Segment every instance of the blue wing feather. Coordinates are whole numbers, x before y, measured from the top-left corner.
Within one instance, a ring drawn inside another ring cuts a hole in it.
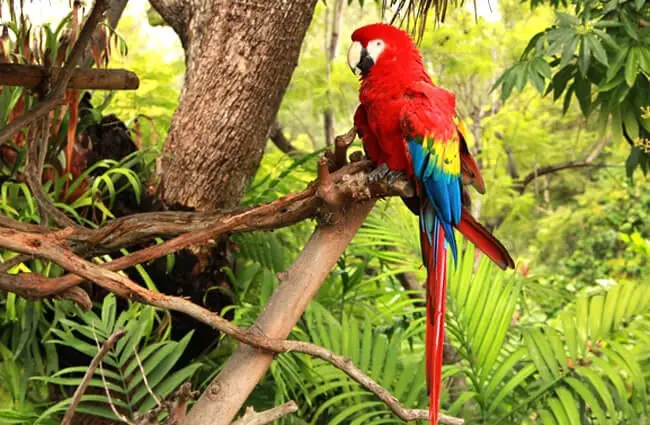
[[[444,232],[445,239],[449,246],[455,262],[457,258],[457,249],[453,226],[460,221],[461,211],[461,187],[460,176],[447,173],[439,166],[435,153],[418,138],[410,138],[408,142],[408,149],[413,163],[414,175],[422,184],[429,202],[423,206],[420,219],[421,225],[425,232],[430,243],[435,246],[432,241],[436,240],[434,233],[438,231],[440,223]]]

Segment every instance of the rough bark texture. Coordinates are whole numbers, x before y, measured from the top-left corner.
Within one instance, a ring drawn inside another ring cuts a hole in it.
[[[316,0],[256,0],[182,1],[152,0],[152,5],[180,36],[186,53],[186,79],[163,152],[162,173],[159,189],[161,198],[167,205],[206,210],[234,206],[238,203],[261,158],[268,133],[297,61],[302,41],[311,19]]]

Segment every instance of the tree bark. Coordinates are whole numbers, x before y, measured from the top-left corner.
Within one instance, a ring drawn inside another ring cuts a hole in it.
[[[226,0],[197,0],[187,1],[151,0],[152,5],[179,35],[186,53],[186,75],[178,109],[174,114],[163,152],[161,178],[158,188],[160,197],[165,204],[200,210],[210,210],[235,206],[240,200],[261,159],[268,133],[297,62],[301,44],[312,17],[316,0],[250,0],[246,1]]]

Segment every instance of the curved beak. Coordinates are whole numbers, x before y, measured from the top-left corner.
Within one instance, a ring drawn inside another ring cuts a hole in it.
[[[365,74],[365,73],[369,72],[370,68],[374,65],[374,61],[368,53],[367,49],[361,45],[361,43],[355,40],[351,45],[348,51],[348,64],[352,72],[356,75],[359,73]]]

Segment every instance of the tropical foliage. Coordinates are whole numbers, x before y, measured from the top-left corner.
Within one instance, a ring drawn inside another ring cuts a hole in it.
[[[647,47],[647,3],[638,1],[580,2],[576,6],[539,4],[531,11],[527,4],[506,0],[498,2],[499,17],[488,20],[462,8],[450,10],[443,25],[427,27],[420,44],[433,79],[457,93],[458,104],[486,178],[488,194],[472,207],[511,250],[518,261],[518,271],[503,273],[467,244],[450,276],[447,314],[449,359],[444,369],[443,411],[473,424],[616,425],[649,423],[650,383],[650,198],[644,173],[628,177],[637,164],[645,171],[641,147],[609,142],[610,132],[601,125],[609,116],[614,139],[640,140],[647,137]],[[88,313],[63,300],[26,301],[11,294],[0,294],[0,422],[9,424],[58,423],[88,364],[102,342],[118,327],[128,331],[98,370],[78,411],[115,419],[112,406],[129,419],[147,410],[188,380],[202,390],[234,351],[235,341],[222,337],[214,349],[190,360],[180,359],[191,342],[191,334],[172,340],[168,313],[105,295]],[[423,371],[424,318],[420,292],[403,288],[405,275],[423,281],[416,218],[395,198],[378,204],[290,335],[293,339],[313,342],[349,358],[408,407],[426,408],[427,400]],[[165,63],[144,41],[151,28],[129,16],[129,11],[112,39],[129,41],[129,55],[110,59],[138,72],[144,83],[140,92],[95,98],[82,131],[112,112],[126,122],[131,136],[144,148],[118,160],[102,160],[79,171],[67,170],[63,152],[67,140],[70,106],[59,110],[60,128],[51,132],[49,166],[55,170],[43,187],[56,205],[77,221],[93,227],[113,218],[126,192],[137,202],[143,197],[175,104],[183,67],[173,53]],[[336,60],[326,78],[326,57],[322,50],[327,4],[319,4],[297,68],[278,117],[288,137],[304,154],[287,156],[270,144],[242,203],[255,205],[304,188],[315,176],[316,162],[324,146],[323,113],[332,108],[339,133],[348,130],[356,103],[357,84],[343,58]],[[377,397],[326,362],[300,354],[280,354],[247,403],[260,410],[294,399],[301,410],[281,423],[312,424],[401,423]],[[234,302],[220,313],[242,326],[251,325],[279,283],[278,276],[297,256],[315,225],[304,222],[274,232],[234,235],[234,266],[225,270],[230,286],[210,289],[227,292]],[[22,179],[25,141],[16,139],[3,155],[0,207],[5,215],[26,222],[39,222],[37,204]],[[377,19],[378,7],[351,3],[343,14],[340,45],[344,48],[354,26]],[[3,87],[0,98],[3,125],[34,100],[23,90]],[[64,273],[57,265],[30,259],[11,269],[54,277]],[[586,166],[540,175],[544,167],[583,159],[593,154],[596,159]],[[152,290],[158,286],[142,266],[133,272]],[[49,29],[53,41],[72,22],[69,18]],[[539,94],[552,92],[555,99],[565,96],[562,106]],[[25,44],[10,44],[18,56]],[[24,33],[14,24],[14,39]],[[3,251],[3,262],[15,254]]]

